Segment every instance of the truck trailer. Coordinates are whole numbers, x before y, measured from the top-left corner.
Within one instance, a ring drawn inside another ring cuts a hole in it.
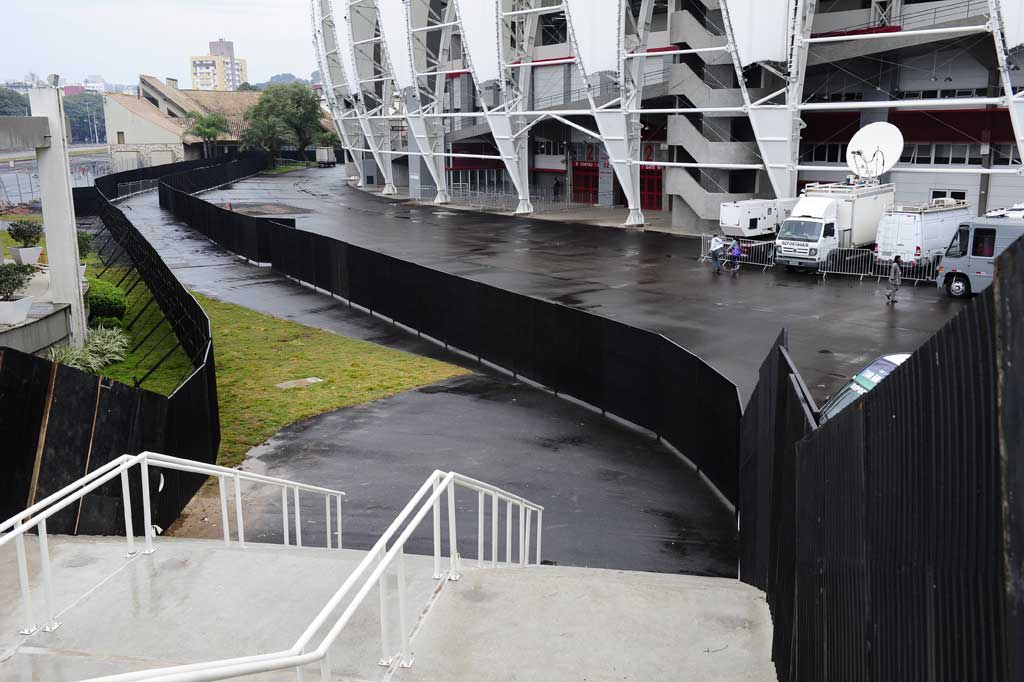
[[[324,168],[334,167],[336,164],[336,157],[334,148],[330,147],[316,147],[316,160],[319,167]]]
[[[798,201],[797,197],[784,199],[754,199],[721,204],[719,226],[726,236],[745,238],[755,238],[775,235]]]
[[[895,185],[881,184],[876,180],[851,178],[845,183],[814,183],[806,187],[790,216],[783,223],[776,240],[775,263],[792,268],[818,269],[835,248],[864,248],[874,244],[880,220],[883,214],[895,204]]]

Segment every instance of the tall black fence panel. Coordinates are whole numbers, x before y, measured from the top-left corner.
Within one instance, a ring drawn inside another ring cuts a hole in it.
[[[230,164],[193,170],[163,178],[160,188],[160,205],[226,249],[252,260],[269,261],[279,273],[339,296],[454,347],[606,411],[656,433],[689,458],[733,504],[738,494],[739,399],[735,386],[702,360],[658,334],[548,301],[537,299],[432,269],[331,238],[239,214],[211,204],[192,194],[254,174],[262,167],[263,159],[244,159]]]

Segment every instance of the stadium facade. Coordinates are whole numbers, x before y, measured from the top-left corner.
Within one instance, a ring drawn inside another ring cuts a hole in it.
[[[386,195],[407,184],[411,195],[443,204],[460,195],[508,200],[508,207],[526,215],[538,199],[629,207],[627,225],[643,225],[651,211],[671,211],[673,229],[696,232],[717,222],[720,203],[748,198],[795,196],[804,183],[846,177],[845,145],[867,123],[887,120],[901,129],[907,144],[899,164],[889,175],[903,204],[943,197],[966,199],[981,212],[1024,201],[1024,71],[1024,4],[1019,0],[831,0],[311,0],[313,32],[327,103],[362,184],[381,185]]]

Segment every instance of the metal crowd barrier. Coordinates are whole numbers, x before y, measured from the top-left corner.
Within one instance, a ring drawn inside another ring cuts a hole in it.
[[[830,274],[854,276],[861,278],[873,277],[879,280],[886,279],[890,276],[893,261],[889,259],[881,259],[870,249],[841,248],[833,250],[821,264],[818,271],[824,278]],[[941,257],[937,256],[914,263],[905,260],[901,268],[901,280],[917,283],[924,281],[930,282],[935,280]]]
[[[740,263],[762,268],[763,271],[775,265],[775,243],[770,241],[760,241],[740,238],[733,240],[739,243],[741,251]],[[700,262],[710,262],[710,244],[714,235],[708,234],[701,234],[701,241]],[[725,248],[729,248],[732,242],[727,239]]]

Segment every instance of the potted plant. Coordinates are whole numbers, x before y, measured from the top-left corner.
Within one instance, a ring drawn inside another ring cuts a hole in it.
[[[17,292],[24,288],[30,281],[36,269],[35,265],[7,263],[0,265],[0,325],[15,325],[24,322],[30,312],[32,303],[32,297],[16,298]]]
[[[19,220],[11,223],[8,231],[12,239],[22,246],[10,248],[15,264],[34,264],[38,262],[42,249],[38,245],[42,238],[44,230],[42,224],[33,221]]]
[[[85,261],[92,252],[93,246],[93,236],[91,233],[78,229],[77,234],[78,247],[80,262],[80,277],[84,282],[87,264]]]

